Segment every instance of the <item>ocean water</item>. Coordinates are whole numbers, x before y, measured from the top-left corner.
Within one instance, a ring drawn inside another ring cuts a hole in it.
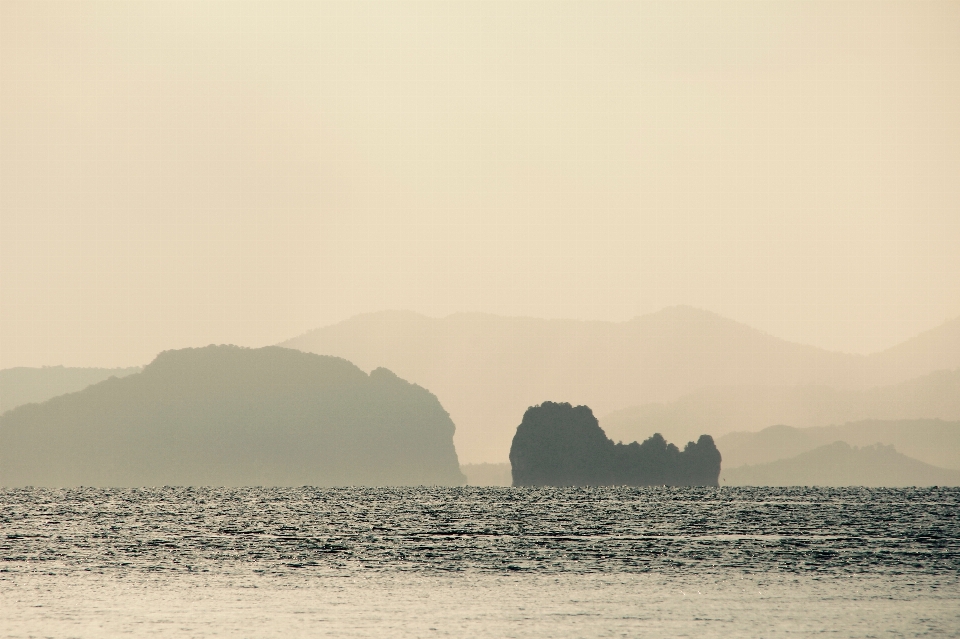
[[[960,636],[960,489],[600,488],[596,489],[442,488],[345,489],[283,488],[263,489],[160,488],[156,489],[0,490],[0,637],[102,637],[125,636],[218,637],[653,637],[810,636],[857,637]]]

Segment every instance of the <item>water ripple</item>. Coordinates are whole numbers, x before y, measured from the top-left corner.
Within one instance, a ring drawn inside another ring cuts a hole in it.
[[[361,571],[459,571],[562,573],[708,572],[733,569],[755,573],[850,573],[956,575],[960,570],[960,489],[595,488],[455,488],[325,489],[305,488],[209,488],[0,490],[0,572],[138,571],[279,573],[309,570],[342,573]]]

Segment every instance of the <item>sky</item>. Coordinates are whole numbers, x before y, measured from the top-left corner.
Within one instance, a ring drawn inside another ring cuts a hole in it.
[[[435,317],[460,312],[619,321],[680,303],[701,307],[794,341],[850,352],[875,352],[960,315],[960,3],[672,2],[235,2],[0,2],[0,366],[124,366],[148,363],[160,350],[217,343],[264,346],[363,312],[404,308]]]

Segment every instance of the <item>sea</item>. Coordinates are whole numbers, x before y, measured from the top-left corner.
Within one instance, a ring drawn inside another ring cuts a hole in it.
[[[147,489],[0,489],[0,637],[825,637],[960,637],[960,489],[770,488],[167,488]]]

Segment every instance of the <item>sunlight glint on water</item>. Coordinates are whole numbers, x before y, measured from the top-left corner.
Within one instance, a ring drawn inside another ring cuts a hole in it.
[[[960,527],[955,518],[960,492],[955,489],[864,490],[856,489],[299,489],[8,490],[1,492],[0,636],[116,636],[129,633],[165,636],[527,636],[802,635],[828,632],[843,636],[948,636],[960,633]]]

